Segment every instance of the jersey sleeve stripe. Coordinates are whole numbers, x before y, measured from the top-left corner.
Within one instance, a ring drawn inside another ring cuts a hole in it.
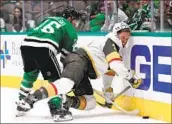
[[[115,72],[112,70],[107,70],[109,71],[104,74],[110,76],[115,76]]]
[[[115,58],[111,60],[110,59],[109,63],[113,61],[121,61],[121,59]]]
[[[57,88],[52,84],[54,83],[48,83],[44,88],[46,89],[48,93],[48,97],[50,97],[54,96],[58,94]]]
[[[53,83],[50,83],[53,88],[56,95],[58,94],[58,91],[56,87]]]
[[[116,60],[120,60],[121,62],[121,57],[120,56],[117,52],[113,52],[109,54],[106,56],[106,59],[109,64],[110,62]]]

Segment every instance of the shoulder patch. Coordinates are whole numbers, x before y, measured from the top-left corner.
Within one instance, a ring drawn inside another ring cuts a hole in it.
[[[108,38],[103,49],[103,53],[104,51],[105,55],[109,55],[107,54],[111,53],[115,51],[118,52],[119,50],[119,46],[118,46],[114,43],[112,39]]]

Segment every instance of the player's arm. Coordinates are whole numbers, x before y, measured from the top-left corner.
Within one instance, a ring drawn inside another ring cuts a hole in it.
[[[121,78],[124,79],[128,80],[132,85],[135,88],[137,88],[141,82],[138,82],[140,78],[136,77],[136,75],[133,75],[133,73],[125,67],[123,63],[122,62],[121,58],[118,52],[119,52],[119,48],[111,38],[108,38],[104,46],[103,51],[105,55],[107,61],[110,67],[110,69],[111,69],[116,72],[114,73]],[[138,85],[133,85],[133,83],[135,83]]]
[[[118,52],[119,52],[119,46],[117,45],[116,44],[111,38],[108,38],[104,46],[103,51],[105,55],[107,61],[110,67],[110,69],[114,70],[118,76],[127,77],[128,73],[128,69],[126,68],[122,62],[121,58]]]
[[[69,36],[69,40],[67,41],[65,41],[64,49],[63,47],[61,51],[60,61],[63,63],[65,58],[66,58],[66,56],[74,50],[75,45],[77,42],[77,33],[76,32],[73,32],[68,34]]]

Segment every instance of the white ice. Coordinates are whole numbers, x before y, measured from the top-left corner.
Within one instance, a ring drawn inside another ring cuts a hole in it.
[[[33,109],[27,113],[28,114],[22,117],[15,117],[16,111],[16,106],[15,102],[17,101],[18,95],[18,89],[6,88],[1,88],[1,123],[55,123],[52,119],[50,115],[49,110],[47,104],[47,100],[44,100],[35,104],[34,109]],[[127,115],[123,113],[118,111],[112,110],[105,108],[103,108],[97,105],[97,106],[94,110],[88,111],[83,111],[71,109],[71,111],[73,114],[73,119],[72,121],[64,122],[65,123],[164,123],[164,122],[151,119],[142,119],[142,117],[135,115]]]

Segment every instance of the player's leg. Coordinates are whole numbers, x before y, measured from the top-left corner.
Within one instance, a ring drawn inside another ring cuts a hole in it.
[[[72,113],[69,112],[69,108],[71,107],[77,109],[83,110],[87,110],[94,109],[96,105],[96,101],[93,95],[93,90],[89,79],[88,76],[90,70],[89,59],[87,59],[87,56],[85,52],[81,50],[80,52],[79,50],[79,56],[75,54],[65,59],[64,65],[64,69],[62,73],[62,77],[63,79],[67,78],[71,80],[75,81],[75,85],[73,87],[73,91],[75,95],[76,96],[71,96],[63,95],[63,97],[55,97],[48,102],[49,104],[51,115],[57,118],[54,118],[55,121],[64,120],[68,120],[72,119]],[[59,102],[55,102],[57,99],[57,101],[59,100],[63,101],[63,105],[62,103],[60,107],[59,105]],[[64,112],[65,110],[61,108],[66,108],[66,112]],[[63,113],[63,115],[60,114]]]
[[[103,95],[107,98],[113,101],[114,99],[114,94],[113,89],[111,85],[112,85],[112,81],[115,75],[111,72],[109,72],[107,73],[103,75],[102,75],[103,89]],[[105,103],[110,109],[112,106],[112,105],[107,99]]]
[[[78,50],[78,53],[72,53],[67,56],[64,62],[64,68],[61,75],[61,78],[53,83],[54,87],[54,88],[58,88],[57,91],[58,89],[58,94],[65,94],[71,90],[74,86],[75,85],[79,85],[79,84],[82,80],[85,75],[86,72],[88,72],[88,63],[89,61],[86,57],[85,59],[85,54],[88,54],[82,51],[84,50]],[[45,87],[43,88],[46,88],[47,92],[49,92],[49,89]],[[50,97],[52,96],[47,96]]]
[[[94,96],[93,95],[93,90],[90,82],[88,78],[88,76],[84,76],[84,77],[81,82],[73,87],[74,96],[65,95],[61,95],[53,98],[49,100],[48,104],[50,109],[50,112],[52,116],[54,119],[54,121],[70,120],[74,117],[72,117],[72,113],[69,111],[70,107],[80,110],[90,110],[95,108],[96,106],[96,100]]]
[[[48,80],[49,83],[51,83],[56,80],[60,78],[61,72],[59,64],[57,60],[57,59],[54,54],[50,49],[46,48],[33,48],[34,54],[34,61],[41,72],[44,78],[44,80]],[[35,99],[36,101],[35,101],[30,102],[30,103],[32,107],[34,103],[39,100],[41,99]],[[35,97],[30,97],[33,98]],[[30,98],[29,100],[31,100]]]
[[[89,72],[88,71],[90,60],[88,58],[87,53],[82,49],[78,49],[76,53],[72,53],[67,56],[64,62],[64,68],[62,72],[61,77],[60,79],[54,82],[49,85],[44,86],[37,90],[38,91],[34,92],[40,95],[36,96],[38,99],[42,99],[44,97],[50,97],[54,96],[58,94],[65,94],[70,91],[73,87],[74,85],[78,85],[80,83],[84,76],[85,72]]]
[[[80,53],[80,55],[76,54],[77,53],[72,53],[65,59],[64,64],[64,69],[62,73],[61,79],[56,83],[59,86],[55,86],[58,88],[58,92],[64,94],[63,97],[56,97],[52,99],[48,102],[49,104],[51,114],[54,118],[55,121],[65,120],[69,120],[72,119],[72,114],[69,110],[70,106],[78,108],[80,107],[80,109],[85,108],[84,103],[85,105],[85,98],[83,97],[82,96],[81,92],[85,93],[88,93],[88,95],[92,95],[93,93],[91,85],[90,84],[91,90],[89,90],[89,92],[90,93],[82,91],[84,90],[86,91],[84,88],[84,86],[81,86],[81,82],[85,82],[82,84],[89,84],[88,75],[85,79],[85,75],[87,74],[88,70],[88,60],[84,58],[84,53]],[[72,89],[73,88],[74,88],[77,95],[79,95],[81,96],[75,97],[70,97],[65,95],[66,93]],[[53,102],[57,100],[57,101],[61,99],[62,103],[61,105],[57,104],[60,102]],[[78,89],[76,91],[77,88],[81,88],[80,92],[80,95]],[[75,106],[75,104],[78,104],[78,106]],[[87,97],[88,99],[90,98],[88,97]],[[81,106],[80,104],[81,101]],[[86,79],[87,77],[87,81]]]
[[[87,75],[87,74],[85,75],[83,79],[78,86],[74,86],[74,90],[73,91],[75,95],[76,96],[72,97],[69,96],[72,101],[73,101],[71,105],[71,107],[76,109],[83,110],[90,110],[95,108],[96,106],[96,100],[94,96],[93,95],[93,89],[89,79]]]
[[[29,77],[28,78],[28,79],[26,78],[22,81],[25,83],[22,84],[26,84],[25,81],[27,79],[29,81],[34,81],[36,80],[38,75],[37,71],[29,71],[35,68],[39,68],[45,80],[48,80],[50,82],[54,81],[60,78],[61,72],[58,62],[53,52],[47,48],[43,48],[27,47],[25,48],[21,47],[22,55],[25,67],[24,70],[30,73],[25,73],[24,77]],[[30,96],[29,100],[28,98],[23,101],[27,101],[25,100],[33,101],[28,103],[31,105],[29,106],[33,107],[33,104],[39,99],[37,99],[34,97]],[[27,86],[32,87],[33,87],[33,82],[29,83],[27,83]],[[36,77],[32,74],[34,74],[34,72],[37,74]]]
[[[83,50],[78,50],[78,53],[72,53],[66,57],[64,64],[64,69],[61,76],[61,79],[60,79],[49,85],[44,86],[37,90],[35,92],[33,95],[35,97],[39,100],[49,97],[54,96],[58,94],[65,94],[70,91],[73,87],[74,85],[78,85],[80,83],[84,76],[85,72],[88,72],[88,64],[90,60],[87,57],[87,53]],[[27,101],[23,106],[23,107],[27,106],[30,102],[30,98],[28,97]],[[33,102],[32,99],[31,102]],[[66,110],[67,112],[67,109]]]
[[[21,99],[28,95],[32,89],[33,87],[34,82],[36,81],[39,73],[39,70],[35,62],[35,58],[34,53],[35,52],[32,47],[22,46],[21,47],[21,54],[23,62],[24,67],[24,71],[23,78],[21,82],[19,96],[20,100]]]
[[[59,63],[54,53],[54,52],[47,48],[38,48],[39,51],[37,52],[41,52],[35,56],[37,57],[36,61],[42,74],[44,78],[44,80],[48,80],[49,83],[51,83],[55,81],[60,78],[61,74],[61,71]]]
[[[35,52],[33,48],[32,47],[22,46],[21,47],[21,54],[23,62],[24,68],[24,73],[23,78],[21,82],[19,94],[19,101],[16,102],[17,106],[17,110],[18,112],[16,116],[18,116],[23,115],[25,111],[27,111],[26,109],[22,109],[20,106],[21,103],[22,105],[24,98],[25,98],[29,95],[32,90],[33,85],[36,80],[38,76],[39,72],[38,68],[35,62],[35,55],[34,57],[35,53],[33,52]]]

